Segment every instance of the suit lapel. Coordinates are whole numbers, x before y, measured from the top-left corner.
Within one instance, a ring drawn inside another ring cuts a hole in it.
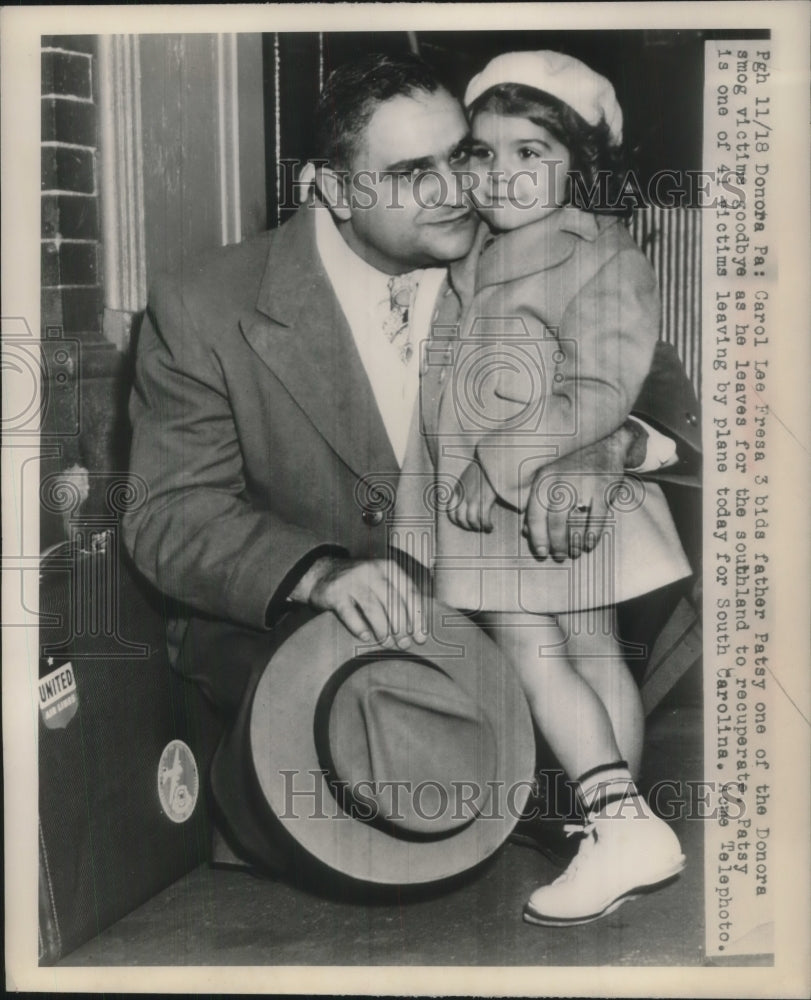
[[[313,209],[304,205],[292,220],[279,229],[272,243],[255,310],[246,314],[239,320],[243,335],[261,360],[271,369],[330,446],[357,475],[397,470],[398,465],[355,342],[316,250]]]

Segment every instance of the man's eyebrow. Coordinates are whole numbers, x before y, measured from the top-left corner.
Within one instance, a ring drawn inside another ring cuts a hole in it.
[[[383,173],[394,172],[401,172],[417,169],[427,169],[436,165],[436,160],[432,157],[426,156],[418,158],[400,160],[383,168]]]
[[[414,170],[434,169],[444,156],[428,155],[421,157],[401,160],[384,167],[381,172],[386,173],[404,172]],[[467,147],[471,140],[471,134],[467,133],[443,155],[449,157],[458,151]]]
[[[452,148],[450,152],[451,155],[461,150],[465,150],[477,142],[474,138],[471,132],[467,132]]]

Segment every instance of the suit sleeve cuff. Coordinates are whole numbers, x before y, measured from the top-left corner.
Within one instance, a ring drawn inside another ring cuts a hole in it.
[[[331,544],[325,544],[313,548],[292,567],[269,600],[265,615],[265,628],[271,628],[275,622],[291,605],[290,595],[298,583],[304,575],[316,561],[326,556],[330,556],[338,558],[349,558],[349,551],[340,546]]]

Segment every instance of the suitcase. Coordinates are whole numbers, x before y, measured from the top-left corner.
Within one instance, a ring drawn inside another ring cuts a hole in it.
[[[143,585],[120,557],[116,528],[83,536],[81,532],[43,561],[40,584],[39,771],[39,964],[52,964],[209,858],[210,831],[205,792],[208,767],[221,732],[220,722],[199,691],[171,669],[166,649],[165,620],[161,599]]]

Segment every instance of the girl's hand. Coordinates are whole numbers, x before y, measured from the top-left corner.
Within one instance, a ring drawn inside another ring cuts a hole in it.
[[[496,499],[496,494],[479,464],[473,460],[467,467],[458,481],[449,505],[448,516],[452,523],[465,530],[489,532],[493,530],[491,512]]]

